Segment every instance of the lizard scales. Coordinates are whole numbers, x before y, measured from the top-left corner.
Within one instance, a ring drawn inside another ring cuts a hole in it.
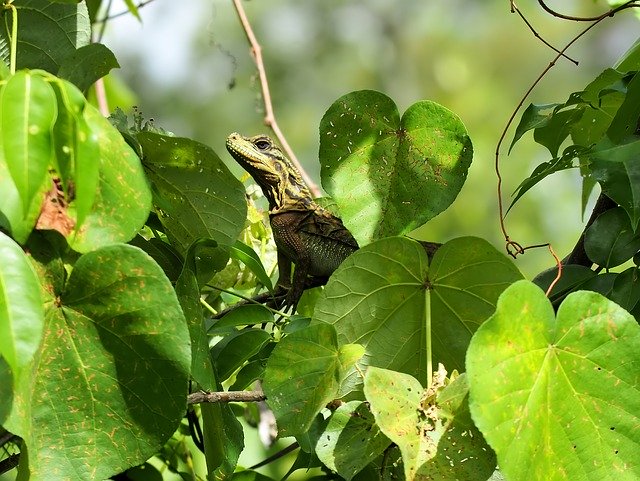
[[[227,149],[232,156],[253,178],[261,188],[269,203],[269,212],[270,222],[278,252],[279,279],[277,285],[288,290],[284,305],[295,308],[305,287],[309,276],[323,284],[346,257],[358,249],[358,244],[352,235],[339,218],[316,203],[298,171],[269,136],[262,135],[246,137],[234,132],[227,139],[226,144]],[[291,280],[291,263],[296,265],[292,284]]]

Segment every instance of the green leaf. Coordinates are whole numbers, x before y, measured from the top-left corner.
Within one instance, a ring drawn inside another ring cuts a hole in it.
[[[593,176],[600,184],[605,194],[625,209],[631,221],[633,229],[636,229],[640,220],[640,163],[636,161],[640,156],[640,138],[630,138],[620,145],[612,144],[606,137],[602,142],[595,146],[593,152],[589,155],[591,162],[590,169]]]
[[[269,309],[262,305],[258,304],[245,304],[247,305],[236,306],[221,318],[214,323],[210,330],[211,333],[219,329],[238,326],[258,325],[269,322],[273,322],[273,315]]]
[[[21,461],[20,472],[28,468],[31,480],[104,479],[143,462],[160,449],[179,425],[185,409],[191,359],[188,329],[173,288],[157,264],[140,249],[125,244],[102,248],[84,255],[77,261],[62,292],[56,292],[57,302],[47,304],[44,336],[29,380],[22,383],[14,401],[14,410],[7,428],[24,439],[28,453]],[[55,283],[44,287],[55,290]]]
[[[482,239],[468,237],[453,240],[438,249],[430,266],[424,249],[418,242],[405,238],[388,238],[377,241],[355,252],[332,275],[315,307],[313,322],[332,323],[338,333],[339,345],[354,343],[360,344],[366,348],[366,354],[359,363],[362,372],[368,366],[376,366],[408,373],[426,384],[428,354],[432,355],[434,366],[440,361],[451,369],[463,369],[466,350],[474,330],[493,312],[498,297],[504,288],[522,277],[513,263]],[[360,391],[360,376],[354,367],[341,392]],[[429,327],[431,331],[432,353],[428,353],[426,345]]]
[[[470,390],[470,406],[473,419],[497,454],[501,470],[507,479],[546,480],[606,480],[635,479],[640,476],[637,454],[640,448],[640,432],[637,428],[640,409],[639,369],[640,327],[631,315],[599,294],[585,291],[569,294],[555,316],[552,306],[540,289],[529,282],[521,281],[509,287],[500,297],[496,311],[478,330],[473,338],[467,354],[467,368]]]
[[[405,473],[405,479],[409,481],[414,480],[418,469],[436,454],[437,442],[428,433],[434,429],[433,423],[424,416],[422,407],[423,387],[415,378],[407,374],[371,367],[366,372],[364,383],[364,392],[380,430],[400,448],[402,455]],[[439,430],[435,433],[439,436],[443,434],[442,426],[438,426]]]
[[[20,247],[4,233],[0,232],[0,291],[0,357],[4,358],[10,367],[16,381],[23,369],[31,363],[40,343],[44,322],[44,310],[40,284],[36,273]]]
[[[214,403],[206,403],[201,406],[206,462],[209,475],[207,479],[227,479],[234,471],[240,455],[244,447],[244,436],[242,426],[228,404]]]
[[[440,417],[446,424],[446,435],[439,439],[435,456],[418,469],[418,479],[450,480],[473,481],[489,479],[496,467],[496,460],[495,453],[490,449],[481,433],[474,424],[469,411],[468,400],[468,384],[466,374],[461,374],[437,393],[437,405]]]
[[[153,190],[155,208],[168,236],[178,249],[184,252],[194,240],[210,238],[225,246],[233,245],[243,227],[246,216],[246,204],[244,188],[215,153],[209,147],[189,139],[172,137],[149,132],[141,132],[137,136],[144,153],[143,163]],[[222,259],[218,268],[224,267],[227,259]]]
[[[77,251],[84,252],[107,245],[131,240],[145,223],[151,204],[151,194],[139,159],[123,139],[119,132],[91,105],[86,104],[83,114],[91,132],[96,135],[100,151],[99,166],[99,182],[92,208],[82,226],[69,241],[72,248]]]
[[[640,74],[636,73],[632,78],[627,85],[627,92],[624,101],[620,106],[607,131],[607,136],[615,143],[620,143],[624,138],[636,133],[638,129],[638,122],[640,118]]]
[[[120,67],[113,52],[103,45],[98,43],[92,43],[80,48],[65,58],[58,72],[58,76],[76,85],[80,90],[85,91],[99,79],[108,74],[111,69]]]
[[[543,127],[547,125],[555,110],[555,108],[563,104],[552,103],[554,104],[540,104],[542,105],[531,104],[526,108],[522,115],[519,123],[515,130],[514,137],[510,145],[509,150],[509,154],[515,144],[527,131]]]
[[[47,0],[15,0],[14,5],[18,8],[19,30],[17,48],[17,69],[27,68],[32,69],[43,69],[56,75],[61,64],[79,48],[90,43],[91,30],[87,8],[85,2],[72,4],[53,3]],[[0,56],[8,65],[10,57],[10,42],[11,22],[10,17],[4,17],[0,31]]]
[[[575,154],[574,148],[568,151],[559,158],[553,159],[550,161],[539,164],[534,170],[529,177],[522,181],[520,185],[516,189],[514,198],[509,207],[509,211],[523,195],[546,177],[560,171],[574,168],[573,161]]]
[[[637,267],[632,267],[622,272],[616,276],[612,286],[611,292],[608,297],[613,301],[626,310],[630,312],[634,309],[640,299],[640,281]]]
[[[269,358],[263,384],[264,391],[269,399],[269,404],[276,417],[280,436],[301,434],[308,430],[315,417],[328,402],[335,398],[343,374],[348,367],[341,363],[341,354],[338,347],[335,328],[324,324],[318,324],[295,332],[282,339],[277,345]]]
[[[545,124],[536,128],[534,132],[534,138],[536,142],[546,147],[554,158],[557,157],[558,151],[561,145],[570,134],[576,122],[580,120],[584,110],[580,108],[574,108],[566,110],[554,110],[553,114]]]
[[[133,1],[134,0],[124,0],[127,7],[130,13],[134,15],[138,21],[142,21],[138,11],[138,7],[136,5]]]
[[[90,128],[88,123],[83,116],[83,112],[87,104],[83,95],[74,85],[56,77],[52,84],[57,97],[58,107],[58,117],[53,130],[53,138],[56,154],[56,169],[61,178],[68,201],[74,200],[74,204],[76,215],[76,229],[80,228],[90,212],[94,202],[99,181],[100,153],[100,146],[97,133]]]
[[[623,209],[619,207],[605,211],[600,215],[586,231],[584,244],[585,250],[590,260],[602,267],[611,268],[619,265],[632,258],[640,249],[640,233],[634,233],[627,215]]]
[[[32,201],[40,190],[47,176],[53,152],[51,133],[57,114],[55,94],[50,85],[40,76],[21,71],[10,78],[1,91],[0,104],[0,141],[2,145],[2,154],[21,199],[23,211],[28,211]]]
[[[320,125],[320,155],[322,184],[338,204],[344,222],[360,243],[364,245],[377,238],[409,232],[444,210],[452,203],[464,183],[472,156],[472,145],[464,126],[458,117],[445,108],[431,101],[423,101],[413,104],[401,118],[393,101],[383,94],[375,91],[358,91],[346,95],[335,101],[325,114]]]
[[[251,247],[238,240],[231,246],[230,253],[231,258],[234,258],[242,262],[253,272],[263,285],[267,287],[271,292],[273,288],[271,280],[266,272],[262,263],[259,257]]]
[[[175,287],[175,291],[186,319],[189,330],[191,342],[191,351],[192,359],[190,372],[193,379],[202,389],[215,389],[216,385],[214,373],[209,354],[208,337],[204,325],[204,318],[200,301],[200,292],[196,277],[192,270],[185,268],[177,280]]]
[[[366,404],[360,401],[351,401],[338,407],[332,414],[315,447],[315,451],[319,459],[329,468],[347,480],[350,480],[368,464],[381,454],[392,442],[382,434]]]
[[[250,358],[255,354],[259,352],[265,344],[272,340],[271,335],[262,329],[243,329],[225,337],[211,349],[211,357],[213,361],[218,378],[221,382],[227,379]]]
[[[40,214],[45,196],[50,187],[48,183],[44,182],[29,206],[28,212],[23,210],[22,203],[19,192],[12,179],[5,161],[0,154],[0,192],[2,192],[2,202],[0,202],[0,225],[6,232],[10,232],[12,237],[19,243],[24,244],[32,231]]]
[[[161,267],[171,282],[176,282],[181,274],[183,267],[183,260],[179,253],[168,243],[158,238],[153,237],[147,240],[138,234],[128,243],[140,248],[152,257]]]

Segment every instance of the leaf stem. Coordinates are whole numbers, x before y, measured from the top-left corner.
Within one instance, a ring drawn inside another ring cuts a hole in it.
[[[426,338],[427,374],[427,387],[431,386],[432,382],[433,374],[432,343],[431,328],[431,305],[430,301],[431,293],[429,288],[425,292],[425,307],[426,329]]]

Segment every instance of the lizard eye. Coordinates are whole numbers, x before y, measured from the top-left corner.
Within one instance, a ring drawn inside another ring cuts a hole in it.
[[[262,139],[258,139],[260,140],[255,141],[254,145],[260,150],[263,151],[269,150],[271,146],[271,144],[268,140]]]

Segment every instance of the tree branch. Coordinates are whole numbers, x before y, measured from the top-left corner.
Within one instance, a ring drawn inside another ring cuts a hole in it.
[[[188,395],[187,400],[187,404],[211,403],[248,402],[257,402],[266,400],[265,394],[261,391],[234,391],[212,392],[199,391]]]
[[[321,197],[321,192],[317,185],[302,167],[279,127],[274,114],[268,83],[260,46],[256,38],[242,5],[241,0],[233,0],[233,3],[251,48],[251,53],[256,65],[259,75],[265,111],[264,124],[271,128],[288,157],[301,174],[303,179],[309,188],[314,197]]]

